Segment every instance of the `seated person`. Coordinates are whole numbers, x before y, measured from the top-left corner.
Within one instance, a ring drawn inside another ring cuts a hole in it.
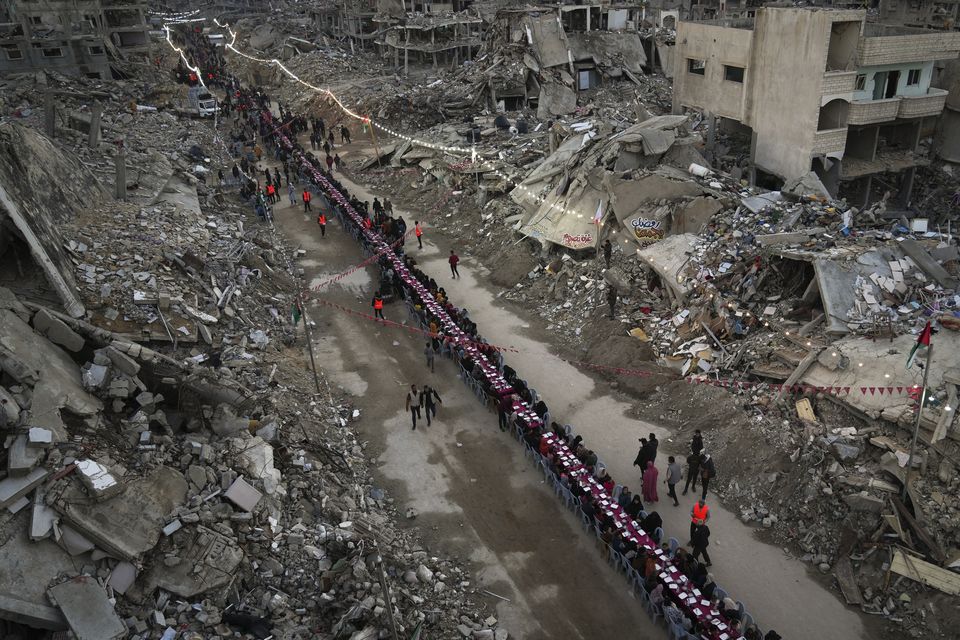
[[[655,606],[659,605],[662,606],[665,600],[664,589],[664,583],[658,583],[656,587],[651,591],[649,595],[651,604]]]
[[[598,461],[598,457],[593,451],[588,449],[585,454],[583,460],[584,465],[588,467],[595,467]]]
[[[539,417],[543,418],[545,414],[546,414],[548,410],[547,406],[543,400],[540,400],[534,405],[533,410]]]
[[[672,601],[667,601],[664,606],[663,611],[665,620],[667,620],[669,624],[683,628],[685,631],[689,631],[692,627],[692,623]]]
[[[626,508],[632,500],[633,496],[628,487],[624,486],[622,489],[617,501],[619,506],[622,508]]]
[[[733,599],[728,596],[723,599],[721,612],[728,620],[735,621],[740,621],[741,617],[739,606]]]
[[[662,518],[656,511],[652,511],[640,522],[640,526],[648,535],[652,536],[657,528],[662,526]],[[661,541],[657,540],[658,544]]]
[[[639,516],[639,512],[644,509],[641,496],[635,494],[629,504],[624,509],[626,513],[631,519],[635,519]]]

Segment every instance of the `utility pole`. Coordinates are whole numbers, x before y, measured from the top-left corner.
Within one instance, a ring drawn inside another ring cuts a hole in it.
[[[56,111],[54,95],[52,89],[46,89],[44,93],[44,122],[45,132],[49,138],[53,138],[55,134],[56,122]]]
[[[101,102],[95,102],[91,108],[91,114],[88,144],[89,148],[94,149],[98,148],[101,129],[101,120],[103,108]]]
[[[903,488],[901,495],[901,500],[905,505],[908,492],[908,487],[912,472],[912,465],[917,443],[923,408],[927,392],[927,383],[932,359],[933,345],[932,343],[927,346],[927,351],[918,410],[907,464]]]
[[[302,292],[298,289],[296,303],[301,313],[304,324],[308,347],[316,390],[319,395],[321,392],[319,378],[316,366],[314,353],[312,345],[312,335],[310,329],[310,323],[306,313],[305,305],[303,303]]]
[[[126,200],[126,194],[125,158],[125,148],[123,138],[116,140],[117,149],[117,153],[115,157],[115,196],[117,200]]]
[[[397,631],[391,594],[383,565],[383,558],[380,552],[378,543],[374,540],[374,547],[376,551],[376,562],[378,570],[379,581],[383,590],[386,612],[388,619],[393,640],[399,640],[399,636]]]

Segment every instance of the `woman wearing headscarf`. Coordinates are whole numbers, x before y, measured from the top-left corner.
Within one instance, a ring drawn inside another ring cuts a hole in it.
[[[648,461],[646,468],[643,473],[643,500],[648,503],[653,502],[658,502],[657,487],[658,472],[653,462]]]

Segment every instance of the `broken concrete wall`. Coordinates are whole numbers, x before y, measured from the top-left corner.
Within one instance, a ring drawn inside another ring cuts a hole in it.
[[[58,148],[47,138],[32,130],[13,123],[5,123],[0,126],[0,228],[4,227],[3,219],[8,218],[12,226],[29,247],[33,257],[57,292],[66,310],[75,318],[83,314],[85,308],[76,293],[77,286],[73,276],[74,266],[64,247],[65,241],[60,230],[65,224],[74,218],[79,208],[98,203],[106,197],[106,193],[93,174],[70,153]]]

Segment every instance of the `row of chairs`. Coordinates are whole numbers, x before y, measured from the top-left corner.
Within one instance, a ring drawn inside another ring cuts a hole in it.
[[[666,624],[671,640],[701,640],[698,636],[689,633],[682,627],[665,620],[662,606],[651,601],[642,576],[625,556],[602,542],[609,564],[619,573],[623,573],[634,590],[648,614],[655,623],[662,620]],[[593,519],[582,511],[579,499],[565,486],[550,468],[547,459],[524,439],[525,428],[520,425],[514,425],[514,437],[523,444],[525,454],[540,471],[557,496],[575,515],[587,532],[593,532],[597,539],[601,542],[601,532]],[[462,364],[458,363],[461,378],[471,389],[481,402],[487,403],[487,395],[479,383]],[[755,625],[754,619],[741,602],[737,601],[743,628]],[[426,326],[414,309],[412,301],[407,293],[407,305],[410,315],[418,321],[422,328]],[[670,536],[669,541],[669,554],[672,558],[680,546],[679,539]],[[572,424],[563,424],[563,434],[568,440],[576,436]],[[622,493],[623,484],[616,484],[611,496],[616,501]],[[657,543],[662,542],[664,535],[663,529],[659,527],[652,534]],[[539,402],[540,396],[537,391],[522,381],[529,389],[533,403]],[[722,601],[729,594],[718,585],[714,592]],[[605,463],[598,457],[597,468],[606,467]],[[499,354],[499,369],[503,368],[503,355]],[[645,510],[639,513],[641,520],[648,515]],[[543,422],[550,424],[548,411]]]

